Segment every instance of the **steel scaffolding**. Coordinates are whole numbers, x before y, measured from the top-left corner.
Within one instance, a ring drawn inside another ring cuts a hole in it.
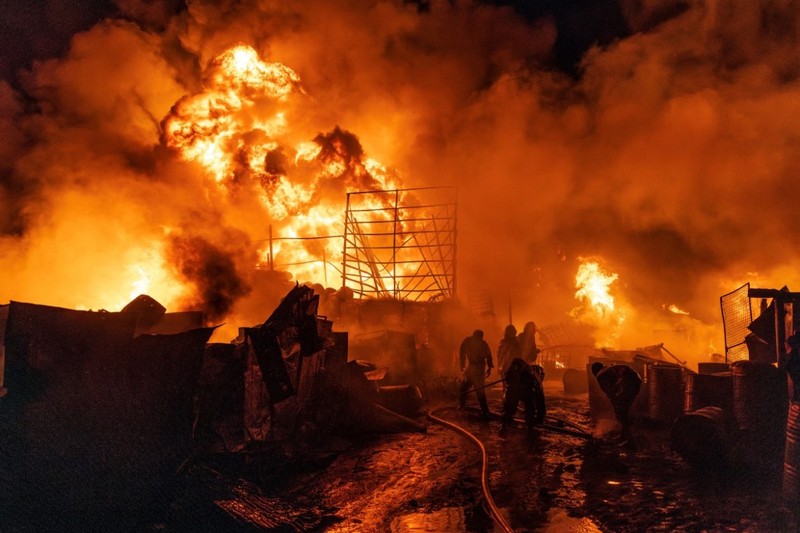
[[[454,187],[428,187],[420,188],[369,191],[348,193],[345,216],[343,262],[342,271],[344,284],[362,298],[390,298],[414,301],[437,301],[455,298],[456,292],[456,248],[457,192]]]

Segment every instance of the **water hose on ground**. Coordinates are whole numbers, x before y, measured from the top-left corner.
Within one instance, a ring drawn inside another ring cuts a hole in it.
[[[429,412],[427,416],[430,420],[456,431],[465,436],[478,446],[482,454],[482,464],[481,475],[482,489],[491,515],[496,524],[500,527],[507,533],[514,533],[514,531],[506,521],[500,512],[494,501],[489,487],[488,470],[488,453],[483,443],[473,434],[464,428],[454,423],[445,420]]]

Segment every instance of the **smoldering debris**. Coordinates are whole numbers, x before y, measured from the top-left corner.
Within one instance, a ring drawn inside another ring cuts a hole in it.
[[[3,387],[9,392],[0,399],[0,452],[9,459],[0,465],[0,496],[7,504],[0,516],[6,525],[47,529],[59,523],[72,527],[101,527],[120,511],[130,521],[169,516],[178,471],[192,478],[211,466],[233,489],[215,499],[214,504],[233,521],[264,520],[317,521],[330,514],[280,510],[256,490],[247,489],[244,500],[234,495],[256,480],[284,473],[303,462],[319,460],[310,449],[310,442],[377,432],[425,432],[427,427],[414,419],[423,403],[420,390],[413,384],[380,385],[388,370],[366,361],[348,361],[348,333],[333,331],[333,322],[318,314],[319,298],[311,287],[296,285],[261,325],[240,328],[240,334],[232,343],[209,343],[215,326],[205,326],[203,312],[172,313],[151,297],[141,294],[119,312],[75,310],[13,301],[0,312],[5,367]],[[185,484],[179,498],[196,498],[186,494]]]

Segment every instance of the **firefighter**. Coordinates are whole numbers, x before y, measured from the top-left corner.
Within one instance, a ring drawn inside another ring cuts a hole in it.
[[[519,402],[523,402],[525,413],[525,421],[530,432],[537,425],[542,424],[546,413],[546,409],[542,383],[544,376],[544,369],[539,365],[531,365],[519,357],[512,360],[508,369],[503,376],[506,386],[503,402],[503,409],[501,434],[505,434],[514,418]]]
[[[541,350],[537,347],[536,340],[536,334],[537,328],[534,322],[531,321],[526,323],[518,337],[521,353],[521,357],[527,362],[532,364],[535,363]]]
[[[491,417],[485,391],[485,380],[491,373],[493,366],[491,350],[483,337],[483,331],[478,329],[474,331],[472,335],[463,340],[460,347],[460,366],[465,378],[461,385],[459,401],[461,409],[465,406],[466,396],[470,389],[474,389],[480,405],[482,416],[486,421]]]
[[[630,423],[630,410],[641,388],[642,380],[638,373],[628,365],[614,364],[605,367],[602,362],[596,361],[591,365],[591,370],[602,390],[610,400],[615,416],[621,427],[621,437],[623,441],[631,442]]]
[[[498,365],[501,377],[504,376],[512,361],[516,358],[521,357],[521,349],[519,341],[517,337],[517,330],[511,323],[505,327],[504,335],[499,344],[497,353]]]

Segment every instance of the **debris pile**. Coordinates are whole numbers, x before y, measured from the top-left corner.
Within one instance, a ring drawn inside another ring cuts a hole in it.
[[[311,287],[296,285],[261,325],[242,327],[232,343],[208,343],[216,327],[204,327],[202,313],[170,313],[154,299],[142,294],[118,312],[74,310],[16,302],[0,307],[0,316],[5,369],[0,400],[0,493],[3,524],[51,529],[56,526],[101,528],[111,517],[124,516],[132,523],[169,505],[177,471],[196,473],[204,465],[227,465],[214,474],[242,487],[271,468],[279,473],[303,460],[304,444],[337,433],[349,436],[365,432],[426,431],[426,426],[414,420],[423,402],[418,387],[407,384],[380,385],[389,370],[367,361],[348,360],[348,333],[333,331],[333,322],[318,314],[319,297]],[[234,495],[215,499],[215,506],[237,521],[273,523],[268,510],[278,508],[253,489],[243,498]],[[291,511],[289,521],[314,522],[320,517]],[[393,335],[413,349],[413,337]]]

